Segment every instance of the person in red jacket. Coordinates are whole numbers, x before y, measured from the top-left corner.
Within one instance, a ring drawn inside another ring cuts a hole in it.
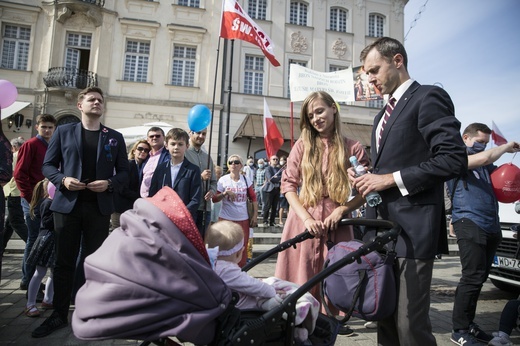
[[[27,286],[35,271],[35,266],[26,265],[26,259],[30,252],[39,232],[40,220],[31,218],[29,211],[29,205],[32,198],[33,190],[36,184],[45,178],[42,172],[42,167],[48,144],[55,130],[57,121],[52,115],[46,114],[37,115],[35,128],[38,134],[24,143],[20,148],[18,154],[18,159],[13,174],[17,186],[20,191],[21,198],[21,202],[28,231],[28,235],[22,265],[22,280],[20,285],[20,289],[27,290]]]

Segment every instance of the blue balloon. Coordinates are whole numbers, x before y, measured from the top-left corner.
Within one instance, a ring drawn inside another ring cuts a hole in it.
[[[211,112],[209,108],[204,105],[199,104],[191,108],[188,114],[188,118],[187,120],[190,131],[198,132],[203,130],[208,127],[211,121]]]

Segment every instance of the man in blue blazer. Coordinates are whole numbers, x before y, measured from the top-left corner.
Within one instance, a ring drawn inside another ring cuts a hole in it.
[[[191,214],[194,221],[197,219],[197,213],[201,200],[201,184],[200,171],[199,167],[191,163],[185,156],[186,150],[189,145],[189,136],[187,132],[179,128],[173,128],[166,134],[166,147],[170,154],[171,160],[160,164],[156,168],[151,180],[149,193],[149,197],[153,197],[162,187],[167,186],[171,187],[179,196]]]
[[[80,242],[84,244],[85,257],[96,251],[108,235],[110,216],[114,211],[112,192],[128,179],[128,163],[124,139],[120,133],[101,124],[101,120],[104,110],[104,99],[102,90],[96,87],[91,87],[79,92],[77,106],[81,113],[81,122],[74,124],[66,124],[58,127],[50,141],[43,164],[42,172],[56,187],[56,192],[51,206],[54,216],[56,243],[56,263],[53,276],[55,292],[53,304],[55,311],[32,333],[32,337],[42,337],[68,325],[68,316],[76,264],[80,247]]]
[[[407,54],[402,44],[398,41],[384,36],[366,47],[361,53],[360,58],[370,83],[389,96],[389,103],[374,119],[371,147],[373,174],[366,174],[354,179],[354,187],[364,196],[373,191],[379,191],[383,202],[375,208],[367,208],[367,218],[380,218],[397,222],[402,228],[396,247],[397,308],[393,316],[378,322],[378,345],[436,345],[429,317],[430,289],[435,254],[447,249],[447,239],[443,200],[444,182],[466,171],[467,167],[467,155],[460,133],[460,122],[454,117],[454,106],[449,96],[443,89],[433,86],[423,86],[410,78],[407,69]]]

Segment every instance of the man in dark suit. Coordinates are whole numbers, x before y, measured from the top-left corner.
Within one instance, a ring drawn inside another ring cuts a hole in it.
[[[152,177],[149,192],[149,197],[153,197],[162,187],[167,186],[171,187],[179,196],[190,212],[194,221],[196,220],[199,206],[201,202],[201,181],[200,177],[201,173],[199,167],[191,163],[185,156],[186,150],[189,146],[189,134],[180,128],[173,128],[166,134],[166,145],[171,157],[170,161],[159,164]]]
[[[265,199],[263,202],[263,227],[271,226],[275,226],[275,218],[277,214],[280,192],[281,172],[279,172],[281,168],[279,166],[279,158],[274,154],[270,159],[270,164],[266,167],[265,172],[265,182],[264,186],[262,190],[264,194]]]
[[[373,174],[366,174],[354,179],[354,187],[364,196],[373,191],[379,191],[383,202],[376,207],[367,209],[367,218],[380,218],[397,222],[402,228],[396,247],[397,308],[393,316],[378,322],[378,345],[436,345],[429,317],[430,289],[435,254],[440,253],[439,244],[443,244],[443,250],[447,251],[447,239],[443,200],[444,181],[467,171],[467,155],[460,133],[460,122],[454,117],[454,106],[449,96],[443,89],[433,86],[422,86],[410,78],[407,69],[407,55],[402,43],[384,36],[362,50],[360,57],[369,81],[383,93],[390,96],[387,106],[375,117],[372,135],[372,155]]]
[[[56,187],[56,192],[51,206],[54,216],[56,243],[56,263],[53,276],[55,292],[53,304],[55,311],[32,333],[32,337],[42,337],[50,334],[56,330],[67,326],[69,309],[77,258],[82,242],[85,257],[96,251],[108,235],[110,216],[114,209],[112,192],[128,179],[128,161],[126,157],[126,146],[122,135],[118,132],[102,125],[100,120],[104,111],[104,98],[101,89],[92,87],[79,92],[77,106],[81,113],[81,122],[74,124],[67,124],[59,126],[52,137],[44,159],[42,170],[44,174]]]

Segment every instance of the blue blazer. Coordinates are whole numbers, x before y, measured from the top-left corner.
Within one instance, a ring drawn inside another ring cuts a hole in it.
[[[460,134],[460,123],[454,115],[454,107],[450,97],[443,89],[433,86],[422,86],[414,81],[397,103],[385,127],[378,152],[376,149],[376,127],[384,113],[384,107],[375,118],[372,133],[371,156],[374,173],[385,174],[399,171],[409,195],[403,197],[397,186],[379,192],[383,202],[375,208],[367,207],[367,218],[376,218],[377,213],[384,219],[398,222],[403,229],[398,241],[396,249],[398,257],[417,259],[433,259],[436,254],[447,250],[446,222],[444,215],[444,182],[467,171],[467,152]]]
[[[196,221],[197,211],[201,202],[201,173],[199,167],[191,163],[185,158],[178,173],[175,181],[172,187],[171,166],[171,161],[164,162],[158,165],[152,177],[149,192],[149,197],[154,196],[162,187],[167,186],[171,187],[179,196],[190,212],[194,220]]]
[[[62,178],[67,177],[74,177],[81,180],[82,168],[82,123],[66,124],[58,126],[51,139],[43,163],[42,172],[56,187],[56,192],[50,210],[61,213],[70,213],[78,199],[79,191],[68,191],[62,184]],[[96,180],[111,179],[114,190],[118,189],[127,181],[129,168],[124,137],[118,132],[101,124],[97,151]],[[107,190],[96,194],[99,208],[101,215],[111,215],[114,211],[113,194]]]

